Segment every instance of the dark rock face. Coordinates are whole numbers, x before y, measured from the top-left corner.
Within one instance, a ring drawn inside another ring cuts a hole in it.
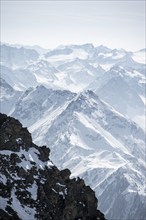
[[[43,220],[80,220],[78,219],[87,220],[105,220],[104,216],[97,208],[97,200],[93,191],[87,186],[85,186],[84,181],[79,178],[77,179],[69,179],[70,171],[66,169],[66,170],[59,171],[52,163],[49,158],[50,151],[46,146],[39,147],[32,143],[32,139],[30,134],[26,128],[23,128],[19,121],[7,116],[3,114],[0,114],[0,135],[1,139],[0,144],[0,168],[1,172],[0,181],[0,219],[11,220],[23,219],[30,220],[36,219]]]

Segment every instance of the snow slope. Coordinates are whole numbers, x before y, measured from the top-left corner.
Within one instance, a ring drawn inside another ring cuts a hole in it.
[[[67,102],[68,103],[75,95],[75,94],[68,91],[65,91],[48,89],[43,86],[38,86],[35,88],[31,88],[25,91],[16,103],[15,108],[11,114],[13,116],[20,119],[20,120],[23,124],[23,125],[28,127],[39,121],[39,128],[44,123],[40,120],[45,117],[48,121],[48,117],[50,118],[49,122],[49,124],[52,119],[53,121],[53,113],[55,117],[55,115],[58,111],[58,115],[65,107]]]
[[[38,84],[35,76],[28,70],[30,69],[20,69],[18,68],[14,70],[4,66],[0,66],[1,72],[1,77],[14,89],[20,91],[24,91],[28,88],[34,86],[36,86]]]

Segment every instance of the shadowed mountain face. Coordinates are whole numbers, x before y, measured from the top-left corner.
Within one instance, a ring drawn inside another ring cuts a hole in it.
[[[0,132],[1,140],[0,148],[1,170],[1,179],[0,186],[2,190],[1,192],[0,205],[0,213],[1,219],[24,219],[31,220],[35,219],[72,220],[78,219],[87,220],[87,219],[92,220],[92,219],[105,220],[104,216],[97,208],[97,200],[94,193],[89,186],[85,186],[84,181],[79,178],[77,179],[69,179],[70,171],[67,169],[60,171],[53,164],[49,158],[50,149],[43,146],[39,147],[32,143],[32,139],[30,134],[27,129],[22,127],[21,123],[13,118],[7,116],[3,114],[0,114]]]

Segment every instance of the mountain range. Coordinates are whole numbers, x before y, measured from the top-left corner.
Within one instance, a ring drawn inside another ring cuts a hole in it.
[[[32,134],[33,140],[38,146],[47,145],[51,150],[50,156],[53,163],[61,169],[70,168],[72,178],[77,177],[82,177],[87,185],[88,185],[94,190],[99,201],[99,209],[104,212],[107,219],[115,220],[141,220],[145,219],[146,186],[145,179],[146,174],[145,153],[145,107],[146,101],[145,92],[146,76],[144,55],[145,57],[145,49],[134,52],[130,52],[123,49],[111,49],[102,45],[97,47],[91,44],[59,46],[57,49],[45,51],[40,53],[34,49],[25,47],[20,47],[2,44],[1,47],[1,112],[12,116],[20,120],[23,126],[27,126],[29,130]]]

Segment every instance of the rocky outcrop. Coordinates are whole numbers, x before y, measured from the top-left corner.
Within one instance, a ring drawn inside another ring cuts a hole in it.
[[[0,201],[0,219],[10,220],[14,219],[31,220],[35,219],[44,220],[80,220],[78,219],[87,220],[105,220],[104,216],[97,208],[97,200],[94,193],[89,186],[85,186],[84,182],[81,178],[75,179],[69,179],[70,173],[68,169],[60,171],[53,164],[50,160],[49,157],[50,150],[45,146],[39,147],[32,143],[32,139],[30,134],[26,128],[23,128],[19,121],[7,116],[3,114],[0,114],[0,135],[1,139],[0,146],[0,168],[1,172],[0,181],[1,194]]]

